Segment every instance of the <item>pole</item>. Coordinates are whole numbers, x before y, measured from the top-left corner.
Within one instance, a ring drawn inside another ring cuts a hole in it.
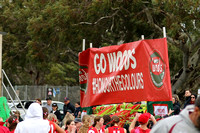
[[[0,34],[0,96],[3,96],[2,91],[2,34]]]
[[[85,39],[83,39],[83,44],[82,51],[86,50],[85,49]]]
[[[163,37],[166,38],[166,29],[167,28],[163,27]]]
[[[92,43],[90,43],[90,48],[92,48]]]
[[[144,40],[144,35],[141,35],[141,39]]]

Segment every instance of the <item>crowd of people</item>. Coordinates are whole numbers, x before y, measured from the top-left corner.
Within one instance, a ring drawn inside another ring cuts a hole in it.
[[[185,101],[182,109],[179,99],[177,95],[173,95],[172,99],[173,105],[173,110],[169,110],[169,113],[165,116],[159,119],[149,113],[137,113],[131,123],[127,126],[121,127],[119,126],[120,118],[114,115],[113,116],[105,115],[103,117],[99,116],[89,115],[81,115],[81,108],[79,102],[75,103],[75,106],[71,103],[69,98],[64,98],[64,105],[63,110],[64,114],[64,118],[61,117],[61,114],[56,103],[52,103],[52,99],[47,97],[47,104],[43,108],[41,105],[41,100],[36,98],[36,102],[31,104],[28,109],[24,121],[20,116],[20,112],[16,111],[13,116],[12,114],[4,123],[2,118],[0,118],[0,133],[150,133],[148,132],[157,133],[176,133],[180,132],[195,133],[200,133],[200,98],[190,92],[190,90],[185,90]]]

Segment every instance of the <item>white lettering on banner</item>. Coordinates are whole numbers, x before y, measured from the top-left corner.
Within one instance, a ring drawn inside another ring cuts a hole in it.
[[[136,59],[133,55],[135,54],[135,49],[131,49],[133,50],[126,50],[122,53],[121,51],[111,53],[107,53],[107,57],[109,65],[109,72],[111,73],[117,71],[128,70],[130,67],[130,65],[132,69],[135,69],[137,65]],[[106,65],[107,61],[104,54],[102,52],[99,57],[99,54],[95,54],[94,59],[94,69],[96,74],[103,73],[105,73],[107,65],[106,67]]]
[[[97,59],[99,59],[99,55],[97,54],[95,54],[94,59],[94,67],[96,74],[99,74],[101,70],[102,73],[105,73],[106,69],[106,61],[105,57],[103,53],[101,53],[100,58],[100,60],[98,64],[97,63]],[[104,63],[104,67],[103,65]]]
[[[162,64],[160,63],[161,62],[160,59],[159,60],[154,60],[154,64],[152,65],[152,70],[153,72],[162,72],[164,70],[162,69]],[[156,64],[158,62],[159,64]],[[154,65],[155,64],[155,65]]]
[[[134,90],[139,89],[144,89],[143,73],[142,72],[140,73],[135,73],[120,75],[113,76],[111,77],[97,78],[93,78],[92,82],[92,86],[93,94],[106,93],[108,93],[118,91]]]

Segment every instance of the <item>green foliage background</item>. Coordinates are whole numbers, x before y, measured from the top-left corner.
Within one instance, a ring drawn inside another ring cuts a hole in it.
[[[141,35],[145,35],[145,39],[159,38],[163,37],[162,32],[159,28],[165,26],[167,30],[167,35],[173,40],[168,42],[170,67],[172,78],[182,67],[185,71],[183,60],[186,47],[191,58],[200,46],[198,42],[194,49],[193,43],[199,39],[200,13],[199,1],[193,0],[174,1],[162,0],[51,0],[47,1],[43,0],[38,1],[34,0],[12,0],[12,2],[5,0],[0,2],[0,31],[4,31],[8,34],[3,37],[3,68],[8,74],[14,84],[29,84],[74,85],[78,85],[78,52],[81,52],[82,43],[82,39],[85,38],[88,45],[91,41],[94,47],[100,47],[136,41],[140,39]],[[189,61],[185,66],[190,66]],[[186,86],[190,87],[189,82]]]

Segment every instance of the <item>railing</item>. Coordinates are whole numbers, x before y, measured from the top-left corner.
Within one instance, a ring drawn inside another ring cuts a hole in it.
[[[21,101],[18,96],[15,90],[8,77],[3,69],[2,70],[2,77],[6,77],[1,79],[5,79],[6,79],[13,91],[15,95],[15,96],[20,104],[25,114],[26,114],[25,108],[24,107],[22,103],[21,102]],[[10,94],[10,93],[5,85],[3,80],[2,80],[2,84],[5,89],[13,104],[16,110],[18,110],[11,95]]]

